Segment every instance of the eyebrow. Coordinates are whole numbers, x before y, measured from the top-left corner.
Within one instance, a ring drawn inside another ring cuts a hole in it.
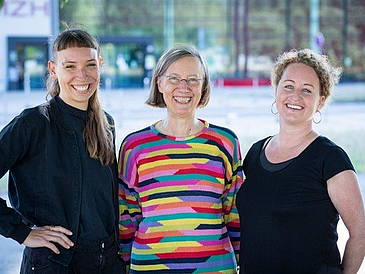
[[[63,65],[70,63],[72,63],[72,64],[77,62],[71,61],[66,61],[61,63]]]
[[[78,63],[75,61],[65,61],[60,64],[64,65],[68,63],[72,63],[73,64]],[[90,59],[85,62],[91,62],[95,61],[95,62],[98,60],[94,59]]]
[[[181,75],[177,73],[171,72],[173,73],[168,74],[168,76],[176,76],[181,77]],[[194,76],[198,77],[198,73],[193,73],[191,74],[190,74],[186,77],[190,77]]]
[[[295,83],[295,81],[290,79],[288,79],[283,81],[285,82],[283,83],[288,82]],[[309,86],[313,88],[315,87],[313,85],[308,83],[304,83],[304,85]]]

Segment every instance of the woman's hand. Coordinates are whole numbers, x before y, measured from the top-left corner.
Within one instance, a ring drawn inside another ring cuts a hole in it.
[[[59,254],[60,252],[54,243],[57,243],[63,247],[68,249],[75,244],[67,237],[72,235],[73,233],[69,230],[63,227],[59,226],[45,226],[43,227],[37,227],[33,229],[23,243],[25,246],[33,248],[44,247],[51,249],[54,253]]]

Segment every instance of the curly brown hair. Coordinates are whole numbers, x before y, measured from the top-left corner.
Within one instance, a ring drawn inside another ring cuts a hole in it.
[[[278,56],[273,69],[271,73],[271,84],[275,90],[277,86],[282,77],[284,71],[289,64],[296,63],[301,63],[311,67],[314,69],[319,79],[320,87],[320,95],[325,97],[325,102],[332,95],[332,91],[334,86],[338,83],[342,72],[342,68],[333,66],[330,62],[327,56],[315,53],[315,52],[309,49],[298,50],[294,49],[283,53]]]

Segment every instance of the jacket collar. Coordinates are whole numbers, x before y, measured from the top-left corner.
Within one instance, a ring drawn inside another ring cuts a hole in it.
[[[51,115],[50,116],[55,118],[55,122],[61,126],[65,131],[72,131],[70,127],[65,123],[63,119],[58,105],[55,98],[53,97],[49,102],[49,111]]]

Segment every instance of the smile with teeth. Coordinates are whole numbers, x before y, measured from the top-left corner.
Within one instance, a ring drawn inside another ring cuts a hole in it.
[[[288,108],[300,110],[304,108],[301,106],[289,104],[287,104],[287,106]]]
[[[84,92],[88,90],[90,86],[90,84],[86,84],[88,85],[73,85],[73,88],[80,92]]]
[[[179,103],[189,103],[191,101],[191,97],[173,97],[175,101],[177,101]]]

